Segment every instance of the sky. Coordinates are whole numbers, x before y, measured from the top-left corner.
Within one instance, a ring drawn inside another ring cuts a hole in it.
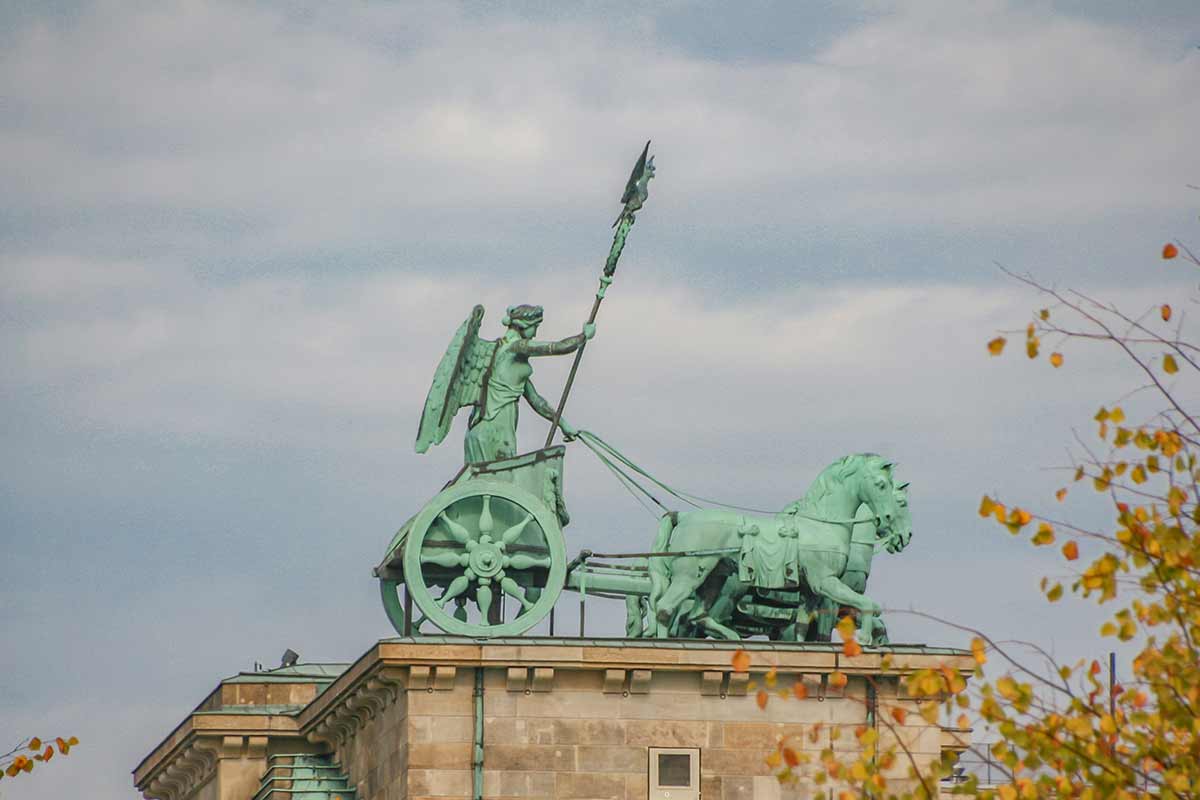
[[[393,534],[460,466],[462,419],[443,446],[419,457],[411,446],[429,379],[453,331],[479,301],[491,337],[507,304],[543,303],[546,338],[577,333],[588,311],[628,169],[649,137],[658,167],[568,405],[567,419],[604,437],[645,467],[693,493],[781,509],[828,463],[849,452],[882,452],[910,484],[914,537],[905,552],[877,559],[868,592],[885,607],[892,640],[962,647],[968,636],[905,611],[914,610],[1039,644],[1062,658],[1102,655],[1098,611],[1076,602],[1047,606],[1036,591],[1040,576],[1069,576],[1070,567],[976,516],[982,493],[1101,525],[1106,508],[1079,488],[1055,505],[1076,432],[1091,436],[1091,414],[1139,386],[1138,376],[1104,349],[1068,345],[1061,370],[1014,353],[993,360],[983,346],[999,330],[1020,329],[1045,301],[1001,272],[999,265],[1141,311],[1161,301],[1192,309],[1197,277],[1158,258],[1163,241],[1198,237],[1200,13],[1193,2],[761,2],[563,3],[5,2],[0,6],[0,736],[76,734],[83,745],[33,775],[0,784],[4,800],[135,798],[129,772],[222,678],[294,649],[307,661],[351,661],[391,632],[370,573]],[[567,453],[568,547],[645,548],[657,527],[581,446]],[[538,361],[535,384],[557,398],[568,360]],[[595,610],[588,633],[620,633],[621,606]],[[546,426],[526,411],[520,441],[536,448]]]

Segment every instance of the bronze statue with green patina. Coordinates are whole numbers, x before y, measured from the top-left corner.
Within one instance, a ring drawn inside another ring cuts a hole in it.
[[[503,335],[492,340],[479,336],[485,309],[477,305],[459,327],[436,370],[419,425],[415,448],[420,453],[445,439],[460,408],[470,407],[462,470],[397,532],[376,572],[389,617],[402,635],[415,634],[426,620],[446,632],[475,637],[516,635],[547,616],[562,590],[626,598],[628,637],[710,637],[735,639],[758,635],[785,641],[828,641],[835,619],[848,611],[859,618],[858,639],[866,646],[888,641],[877,602],[865,593],[874,552],[900,552],[912,536],[905,483],[897,486],[891,461],[864,452],[838,459],[818,475],[804,496],[775,513],[749,511],[702,500],[671,488],[590,432],[577,430],[562,418],[563,408],[635,216],[644,204],[654,167],[646,145],[628,181],[592,310],[580,333],[558,340],[536,339],[544,315],[541,306],[517,305],[506,309]],[[569,522],[562,496],[564,447],[550,445],[559,426],[568,440],[580,440],[628,486],[638,488],[664,510],[651,552],[607,555],[629,561],[605,565],[586,550],[567,564],[562,530]],[[533,385],[534,358],[574,354],[574,362],[557,406],[552,406]],[[516,453],[520,402],[552,422],[544,447],[522,455]],[[639,484],[646,480],[696,510],[674,511]],[[415,621],[400,601],[398,588],[403,584],[422,615]]]
[[[595,323],[586,323],[582,333],[555,341],[537,341],[535,337],[543,318],[543,307],[534,305],[509,306],[502,322],[507,331],[497,340],[485,340],[477,335],[485,311],[481,305],[475,307],[456,333],[436,372],[419,426],[415,447],[420,454],[432,445],[441,443],[449,431],[456,412],[464,406],[472,409],[464,442],[465,463],[484,463],[517,455],[517,428],[520,402],[523,398],[537,414],[553,422],[556,410],[537,390],[532,381],[532,358],[571,354],[578,350],[595,332]],[[561,418],[558,422],[567,438],[574,436],[576,430]]]
[[[665,637],[699,631],[712,636],[735,639],[748,628],[784,640],[805,639],[811,610],[847,607],[857,610],[860,620],[859,637],[862,644],[874,644],[880,605],[847,582],[854,528],[865,520],[874,523],[877,541],[893,552],[904,548],[912,534],[905,492],[893,483],[892,464],[874,454],[857,454],[840,459],[821,472],[805,496],[773,516],[718,509],[705,509],[664,515],[652,552],[664,555],[647,559],[652,588],[648,600],[649,619],[643,634]],[[863,507],[870,511],[866,518],[858,516]]]

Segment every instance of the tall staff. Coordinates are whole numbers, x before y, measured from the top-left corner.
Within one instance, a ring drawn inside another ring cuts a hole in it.
[[[648,156],[649,140],[635,165],[621,199],[624,207],[613,226],[616,230],[603,272],[599,280],[600,284],[587,323],[593,325],[608,287],[611,283],[628,234],[635,221],[636,212],[641,209],[648,196],[648,182],[656,174],[652,156]],[[559,427],[563,411],[586,346],[586,340],[577,350],[569,375],[555,413],[544,447],[550,446]]]

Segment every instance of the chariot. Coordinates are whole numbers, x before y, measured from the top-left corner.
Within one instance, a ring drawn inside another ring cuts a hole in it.
[[[414,635],[426,621],[448,633],[478,638],[519,635],[550,616],[563,589],[626,599],[628,604],[638,604],[650,594],[651,582],[644,562],[624,567],[586,564],[589,550],[567,563],[564,529],[570,520],[563,499],[563,463],[565,448],[560,445],[505,459],[465,466],[449,483],[396,533],[376,571],[386,613],[399,635]]]

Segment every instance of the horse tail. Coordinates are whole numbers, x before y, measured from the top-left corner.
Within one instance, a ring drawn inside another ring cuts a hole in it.
[[[650,599],[651,619],[658,602],[669,583],[670,578],[667,566],[667,559],[652,557],[648,559],[648,570],[651,586]],[[658,533],[652,547],[652,552],[667,552],[672,534],[678,522],[678,512],[673,511],[664,514],[660,521]]]

